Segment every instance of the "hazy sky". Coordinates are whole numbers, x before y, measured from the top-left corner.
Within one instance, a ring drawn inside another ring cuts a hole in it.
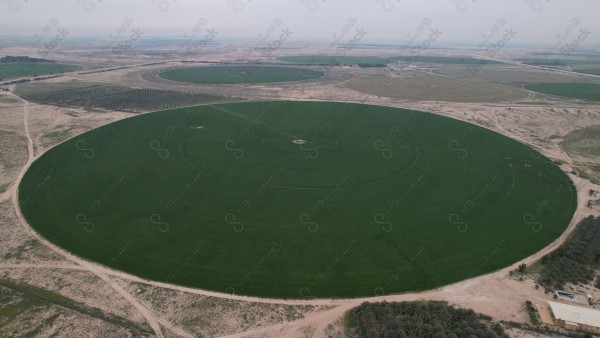
[[[236,38],[259,39],[260,34],[265,35],[275,18],[279,19],[275,36],[285,29],[293,34],[287,39],[288,43],[313,39],[332,43],[341,36],[340,43],[345,43],[355,38],[357,28],[363,32],[359,43],[418,44],[432,38],[432,45],[456,42],[483,43],[489,37],[488,44],[502,40],[508,28],[514,32],[509,44],[516,45],[534,43],[560,46],[577,43],[583,48],[600,45],[600,1],[594,0],[357,0],[120,0],[0,0],[0,35],[51,38],[62,33],[67,40],[80,36],[94,36],[106,38],[117,36],[124,39],[137,32],[143,38],[162,36],[182,37],[187,36],[203,37],[209,28],[218,34],[215,39]]]

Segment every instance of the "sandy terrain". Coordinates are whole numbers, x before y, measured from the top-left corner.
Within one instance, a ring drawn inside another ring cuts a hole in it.
[[[441,288],[420,293],[384,296],[366,299],[336,300],[323,299],[289,300],[266,299],[223,294],[148,281],[80,259],[55,246],[32,231],[18,209],[16,185],[32,161],[51,146],[83,132],[133,115],[120,112],[95,113],[83,111],[79,118],[66,114],[70,109],[46,106],[14,100],[8,103],[0,101],[1,126],[0,141],[9,140],[11,152],[0,151],[0,166],[12,160],[14,169],[0,171],[0,186],[6,185],[5,191],[0,190],[0,251],[4,256],[0,269],[0,277],[49,289],[78,301],[143,325],[157,337],[227,336],[232,337],[320,337],[340,331],[340,320],[346,311],[366,300],[443,300],[490,315],[496,319],[526,323],[528,318],[522,304],[528,299],[539,302],[550,298],[530,280],[521,281],[511,278],[508,273],[515,266]],[[352,77],[368,75],[367,71],[350,69],[347,73],[328,69],[326,78],[318,81],[275,85],[221,86],[216,87],[167,83],[151,80],[151,69],[141,67],[95,74],[67,76],[50,80],[54,82],[69,80],[108,82],[142,87],[222,93],[260,99],[330,100],[371,103],[427,111],[456,118],[480,125],[521,141],[540,151],[552,159],[562,161],[563,171],[570,173],[572,168],[584,165],[581,158],[574,158],[560,147],[561,139],[574,130],[597,123],[600,117],[600,105],[584,104],[575,100],[557,101],[532,93],[519,102],[473,103],[397,100],[363,94],[344,87],[342,83]],[[95,318],[89,318],[77,312],[49,306],[37,315],[46,318],[63,311],[54,324],[44,327],[44,336],[56,332],[82,336],[92,332],[96,335],[131,336],[131,332],[120,326]],[[589,198],[588,191],[600,187],[569,173],[577,187],[579,200],[577,211],[567,231],[546,249],[522,261],[530,264],[561,244],[577,222],[588,215],[600,215],[600,208],[590,209],[586,205]],[[224,57],[234,60],[240,55],[232,52]],[[10,93],[0,91],[0,99],[11,97]],[[516,332],[519,337],[528,335]]]

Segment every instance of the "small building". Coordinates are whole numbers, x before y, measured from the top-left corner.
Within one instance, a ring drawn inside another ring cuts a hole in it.
[[[600,333],[600,311],[590,308],[562,303],[553,302],[549,301],[549,307],[557,325],[568,330],[579,330],[594,333]]]

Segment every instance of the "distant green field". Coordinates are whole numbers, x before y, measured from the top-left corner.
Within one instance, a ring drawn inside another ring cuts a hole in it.
[[[254,102],[192,107],[146,114],[112,123],[76,137],[47,151],[32,164],[19,186],[20,207],[30,225],[44,237],[78,256],[149,279],[236,294],[286,298],[343,297],[369,296],[430,289],[500,269],[539,251],[561,235],[571,220],[577,202],[575,190],[567,176],[548,159],[520,143],[486,129],[438,115],[386,107],[340,103],[308,102]]]
[[[0,63],[0,79],[8,79],[20,77],[28,77],[46,75],[57,74],[76,70],[77,66],[58,63]]]
[[[290,56],[280,57],[279,60],[288,62],[305,64],[326,65],[336,65],[373,64],[386,64],[396,62],[393,60],[388,58],[368,56],[351,56],[319,55],[300,55],[296,56]]]
[[[322,77],[326,74],[322,72],[303,68],[276,66],[237,65],[235,66],[209,66],[182,68],[174,68],[166,70],[160,73],[160,77],[168,80],[200,84],[238,84],[261,83],[296,81],[308,80]]]
[[[500,64],[500,62],[487,60],[464,57],[454,57],[424,56],[419,55],[411,56],[400,56],[387,58],[368,56],[363,57],[353,56],[310,55],[300,55],[298,56],[288,56],[279,58],[279,60],[296,63],[313,64],[334,65],[345,64],[349,65],[356,64],[388,64],[400,61],[409,62],[435,63],[446,64]]]
[[[501,64],[501,62],[491,60],[487,60],[467,57],[453,57],[431,56],[426,56],[416,55],[414,56],[407,56],[395,57],[394,59],[398,61],[427,63],[446,64],[460,65],[461,64],[469,65],[474,64],[488,65],[497,64]]]
[[[592,101],[600,101],[600,84],[591,84],[569,83],[543,83],[541,84],[529,84],[525,86],[526,89],[552,95],[561,96],[580,99],[584,99]]]
[[[596,75],[600,75],[600,69],[587,69],[583,68],[585,69],[574,69],[574,71],[580,73]]]
[[[517,61],[520,61],[526,64],[539,65],[562,65],[567,66],[567,65],[571,66],[576,65],[600,65],[600,58],[596,59],[573,59],[551,58],[525,58],[521,59],[517,59]]]
[[[600,58],[600,51],[588,50],[589,51],[580,50],[579,51],[571,53],[569,53],[568,57],[573,57],[594,58]],[[539,52],[528,52],[528,54],[535,55],[550,57],[554,56],[559,57],[564,57],[565,55],[564,53],[558,52],[552,52],[543,51]]]

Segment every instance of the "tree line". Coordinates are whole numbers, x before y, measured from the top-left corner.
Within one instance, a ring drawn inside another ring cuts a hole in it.
[[[600,266],[600,218],[595,218],[591,215],[580,222],[566,241],[556,250],[542,258],[540,262],[543,266],[540,278],[539,283],[549,288],[562,289],[567,283],[580,284],[587,284],[591,282],[595,276],[595,272]]]
[[[418,302],[384,302],[372,303],[366,302],[349,312],[347,316],[347,323],[350,333],[353,331],[361,337],[391,337],[442,338],[470,338],[474,337],[485,338],[508,337],[500,323],[491,323],[491,317],[479,314],[469,309],[456,308],[440,301]]]

